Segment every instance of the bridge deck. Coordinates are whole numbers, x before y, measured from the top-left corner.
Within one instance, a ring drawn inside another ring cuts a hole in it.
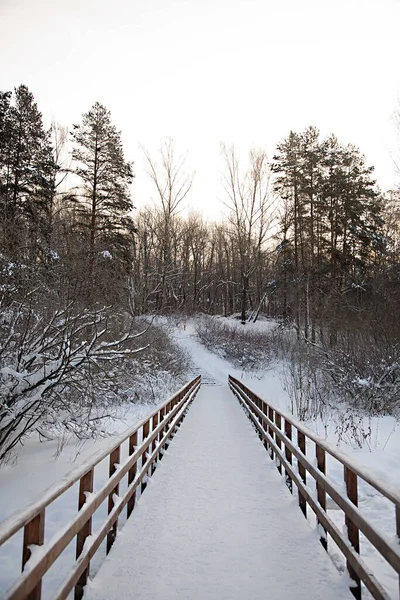
[[[311,529],[300,513],[296,500],[290,494],[237,401],[227,387],[203,386],[173,442],[99,572],[88,585],[85,600],[156,600],[160,599],[189,600],[290,599],[337,600],[352,598],[348,589],[319,543],[316,531]]]

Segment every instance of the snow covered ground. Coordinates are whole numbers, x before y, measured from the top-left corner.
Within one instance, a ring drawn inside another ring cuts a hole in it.
[[[104,443],[104,439],[86,443],[83,447],[73,443],[66,444],[61,450],[56,441],[38,442],[29,439],[20,452],[17,463],[0,468],[0,520],[25,505]],[[290,408],[290,399],[282,384],[282,363],[272,363],[269,369],[262,372],[253,372],[232,368],[229,362],[204,348],[195,337],[195,319],[171,322],[171,329],[176,340],[191,356],[193,366],[187,378],[202,373],[204,383],[208,386],[217,386],[222,393],[229,374],[234,375],[272,404],[287,412]],[[400,427],[392,417],[366,420],[365,427],[371,427],[372,432],[370,444],[360,448],[349,439],[341,441],[341,449],[366,466],[381,479],[386,479],[396,486],[400,480]],[[360,501],[363,511],[390,539],[394,539],[395,528],[393,511],[388,509],[386,501],[377,493],[365,489],[361,486]],[[0,552],[0,596],[20,569],[20,540],[15,540],[14,545],[8,544]],[[378,560],[370,547],[362,541],[363,556],[386,585],[393,598],[398,598],[398,586],[397,579],[389,568]],[[66,504],[59,503],[50,515],[47,524],[50,534],[67,521],[72,511],[76,511],[76,491],[72,487],[70,499]],[[130,410],[118,424],[111,424],[116,433],[129,426],[150,410],[150,405],[132,405]],[[316,421],[306,424],[334,446],[339,440],[333,423]],[[328,473],[331,478],[341,484],[343,480],[342,467],[335,461],[328,461]],[[272,326],[269,321],[262,321],[250,326],[260,330]],[[56,573],[47,577],[56,584],[58,577]],[[69,560],[73,560],[73,549],[71,548]],[[232,326],[242,326],[232,320]],[[108,468],[104,465],[104,478]],[[165,401],[166,394],[158,400]],[[336,511],[339,519],[341,511]],[[63,568],[61,563],[57,568]]]

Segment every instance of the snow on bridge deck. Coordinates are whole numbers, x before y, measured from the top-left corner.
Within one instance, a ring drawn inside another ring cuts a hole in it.
[[[227,387],[203,386],[167,452],[100,570],[86,588],[85,600],[166,600],[253,600],[257,599],[280,600],[338,600],[351,598],[347,586],[320,545],[316,531],[311,529],[299,510],[296,498],[291,495],[237,401]]]

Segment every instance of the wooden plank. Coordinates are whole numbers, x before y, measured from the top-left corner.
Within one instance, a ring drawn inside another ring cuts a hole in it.
[[[164,421],[166,414],[166,409],[164,406],[160,411],[160,420],[161,422]],[[160,433],[159,436],[159,443],[160,443],[163,436],[164,431],[165,433],[165,428],[163,428]],[[159,460],[162,460],[164,454],[160,453],[159,458]]]
[[[129,439],[129,448],[128,452],[130,457],[133,453],[134,454],[137,443],[138,433],[134,432]],[[136,500],[136,493],[133,493],[127,505],[127,519],[130,516],[134,508]],[[129,469],[128,474],[128,487],[134,480],[136,475],[137,469],[137,462],[135,462],[133,466]]]
[[[275,412],[272,407],[268,405],[268,416],[269,422],[270,423],[274,423],[275,416]],[[274,431],[271,426],[270,424],[269,424],[268,428],[268,432],[269,432],[271,438],[274,439]],[[270,456],[273,461],[274,459],[274,453],[272,447],[270,449]]]
[[[112,477],[119,467],[120,459],[120,447],[118,447],[110,454],[109,465],[109,477]],[[108,554],[114,542],[117,535],[117,529],[118,525],[117,521],[116,521],[107,536],[106,553]],[[117,484],[111,491],[108,498],[108,515],[112,512],[114,505],[114,501],[113,496],[114,494],[118,495],[119,491],[119,484]]]
[[[45,511],[44,509],[38,514],[32,520],[25,525],[24,530],[23,542],[22,559],[22,571],[23,571],[32,554],[29,546],[41,546],[44,544],[45,522]],[[26,597],[26,600],[41,600],[42,584],[42,579],[40,576],[35,583],[35,586]]]
[[[285,418],[284,423],[285,436],[290,440],[292,439],[292,423]],[[285,456],[288,463],[292,464],[292,454],[284,439],[285,449]],[[293,490],[292,481],[287,471],[285,477],[287,486],[292,493]]]
[[[277,428],[281,431],[282,427],[282,419],[280,414],[276,412],[275,413],[275,423]],[[276,443],[279,449],[281,449],[282,445],[281,439],[280,439],[279,435],[276,435]],[[278,470],[282,475],[282,464],[280,460],[278,460],[278,464],[277,466]]]
[[[315,445],[316,453],[317,467],[319,471],[325,475],[326,473],[326,454],[324,449],[318,444]],[[321,485],[317,479],[316,484],[317,496],[318,502],[324,511],[326,511],[326,493],[322,485]],[[324,534],[320,536],[320,541],[325,550],[327,550],[328,546],[326,531],[324,529]],[[322,526],[317,519],[317,523],[321,528]]]
[[[358,488],[357,475],[346,466],[344,466],[344,477],[348,499],[356,506],[358,506]],[[345,516],[345,522],[347,530],[348,539],[357,554],[361,553],[360,552],[359,531],[357,527],[347,514]],[[351,587],[351,591],[356,600],[361,600],[361,582],[359,577],[352,567],[352,565],[347,561],[347,569],[351,578],[356,584],[356,586]]]
[[[297,431],[297,440],[298,446],[301,452],[306,456],[306,439],[304,433],[298,430]],[[307,505],[306,498],[302,494],[299,488],[299,505],[305,517],[307,517]],[[306,470],[304,466],[298,461],[298,471],[302,480],[306,485]]]
[[[157,427],[159,422],[159,413],[158,413],[153,416],[152,421],[152,428],[153,432]],[[157,445],[157,439],[154,439],[151,446],[152,452],[156,449]],[[151,473],[153,474],[155,470],[157,461],[157,456],[152,466]]]
[[[143,441],[144,441],[148,438],[150,429],[150,420],[148,420],[144,423],[143,428]],[[143,493],[147,486],[147,482],[142,482],[141,489],[141,494]],[[147,459],[145,454],[143,454],[142,459],[142,468],[145,464]]]
[[[78,501],[78,512],[82,509],[87,500],[86,493],[93,493],[94,469],[91,469],[82,477],[80,481]],[[78,559],[83,550],[86,539],[92,532],[92,517],[89,517],[88,519],[77,535],[76,542],[76,559]],[[86,568],[82,573],[75,587],[74,596],[75,600],[81,600],[83,596],[83,590],[85,585],[86,585],[89,574],[89,563]]]

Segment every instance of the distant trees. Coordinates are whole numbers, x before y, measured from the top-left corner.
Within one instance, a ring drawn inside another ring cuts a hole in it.
[[[314,361],[321,357],[329,382],[331,378],[358,401],[357,381],[377,381],[381,391],[384,383],[397,393],[400,325],[400,203],[399,189],[382,194],[376,188],[372,169],[356,146],[342,144],[333,134],[323,139],[315,127],[291,133],[279,144],[271,162],[263,150],[250,149],[246,163],[238,161],[243,152],[222,144],[224,198],[228,216],[222,223],[208,223],[202,215],[193,212],[183,217],[194,179],[171,139],[164,140],[155,156],[144,150],[147,173],[154,187],[154,203],[134,212],[129,188],[133,180],[132,164],[125,159],[121,138],[108,109],[97,101],[68,134],[67,129],[53,124],[47,132],[32,93],[23,84],[13,91],[0,92],[0,445],[7,451],[46,415],[65,407],[65,398],[78,403],[78,409],[91,405],[89,395],[108,387],[107,347],[118,360],[138,350],[130,333],[133,315],[162,312],[238,315],[243,323],[263,312],[295,326],[297,333],[294,371],[307,404],[317,383]]]
[[[244,325],[247,319],[248,297],[251,274],[262,267],[268,234],[274,218],[273,207],[273,196],[270,184],[271,172],[265,151],[252,149],[249,154],[249,166],[243,173],[233,146],[228,149],[223,143],[221,147],[225,165],[226,173],[224,179],[224,188],[226,193],[229,212],[230,233],[239,258],[240,267],[241,301],[241,320]],[[258,297],[265,286],[265,282],[258,281]]]
[[[278,279],[286,283],[282,287],[287,290],[287,279],[291,277],[292,285],[290,308],[299,328],[302,322],[305,337],[315,341],[316,320],[320,317],[329,298],[330,306],[351,286],[362,285],[376,254],[384,252],[382,201],[375,189],[375,182],[371,177],[373,168],[365,166],[365,159],[353,145],[342,146],[334,135],[320,141],[319,132],[311,127],[299,134],[292,132],[277,148],[278,152],[274,158],[273,169],[277,176],[275,180],[275,190],[283,198],[286,209],[281,218],[281,237],[277,255],[285,253],[285,260],[278,262]]]
[[[152,157],[148,151],[144,149],[148,175],[156,190],[156,199],[159,208],[155,212],[156,235],[158,239],[158,259],[157,270],[159,274],[159,280],[152,293],[155,295],[157,311],[169,307],[169,300],[173,297],[175,310],[181,308],[177,295],[176,282],[176,255],[180,224],[177,216],[185,199],[191,190],[193,179],[193,174],[187,174],[185,166],[185,157],[176,155],[174,143],[170,137],[162,142],[157,158]]]

